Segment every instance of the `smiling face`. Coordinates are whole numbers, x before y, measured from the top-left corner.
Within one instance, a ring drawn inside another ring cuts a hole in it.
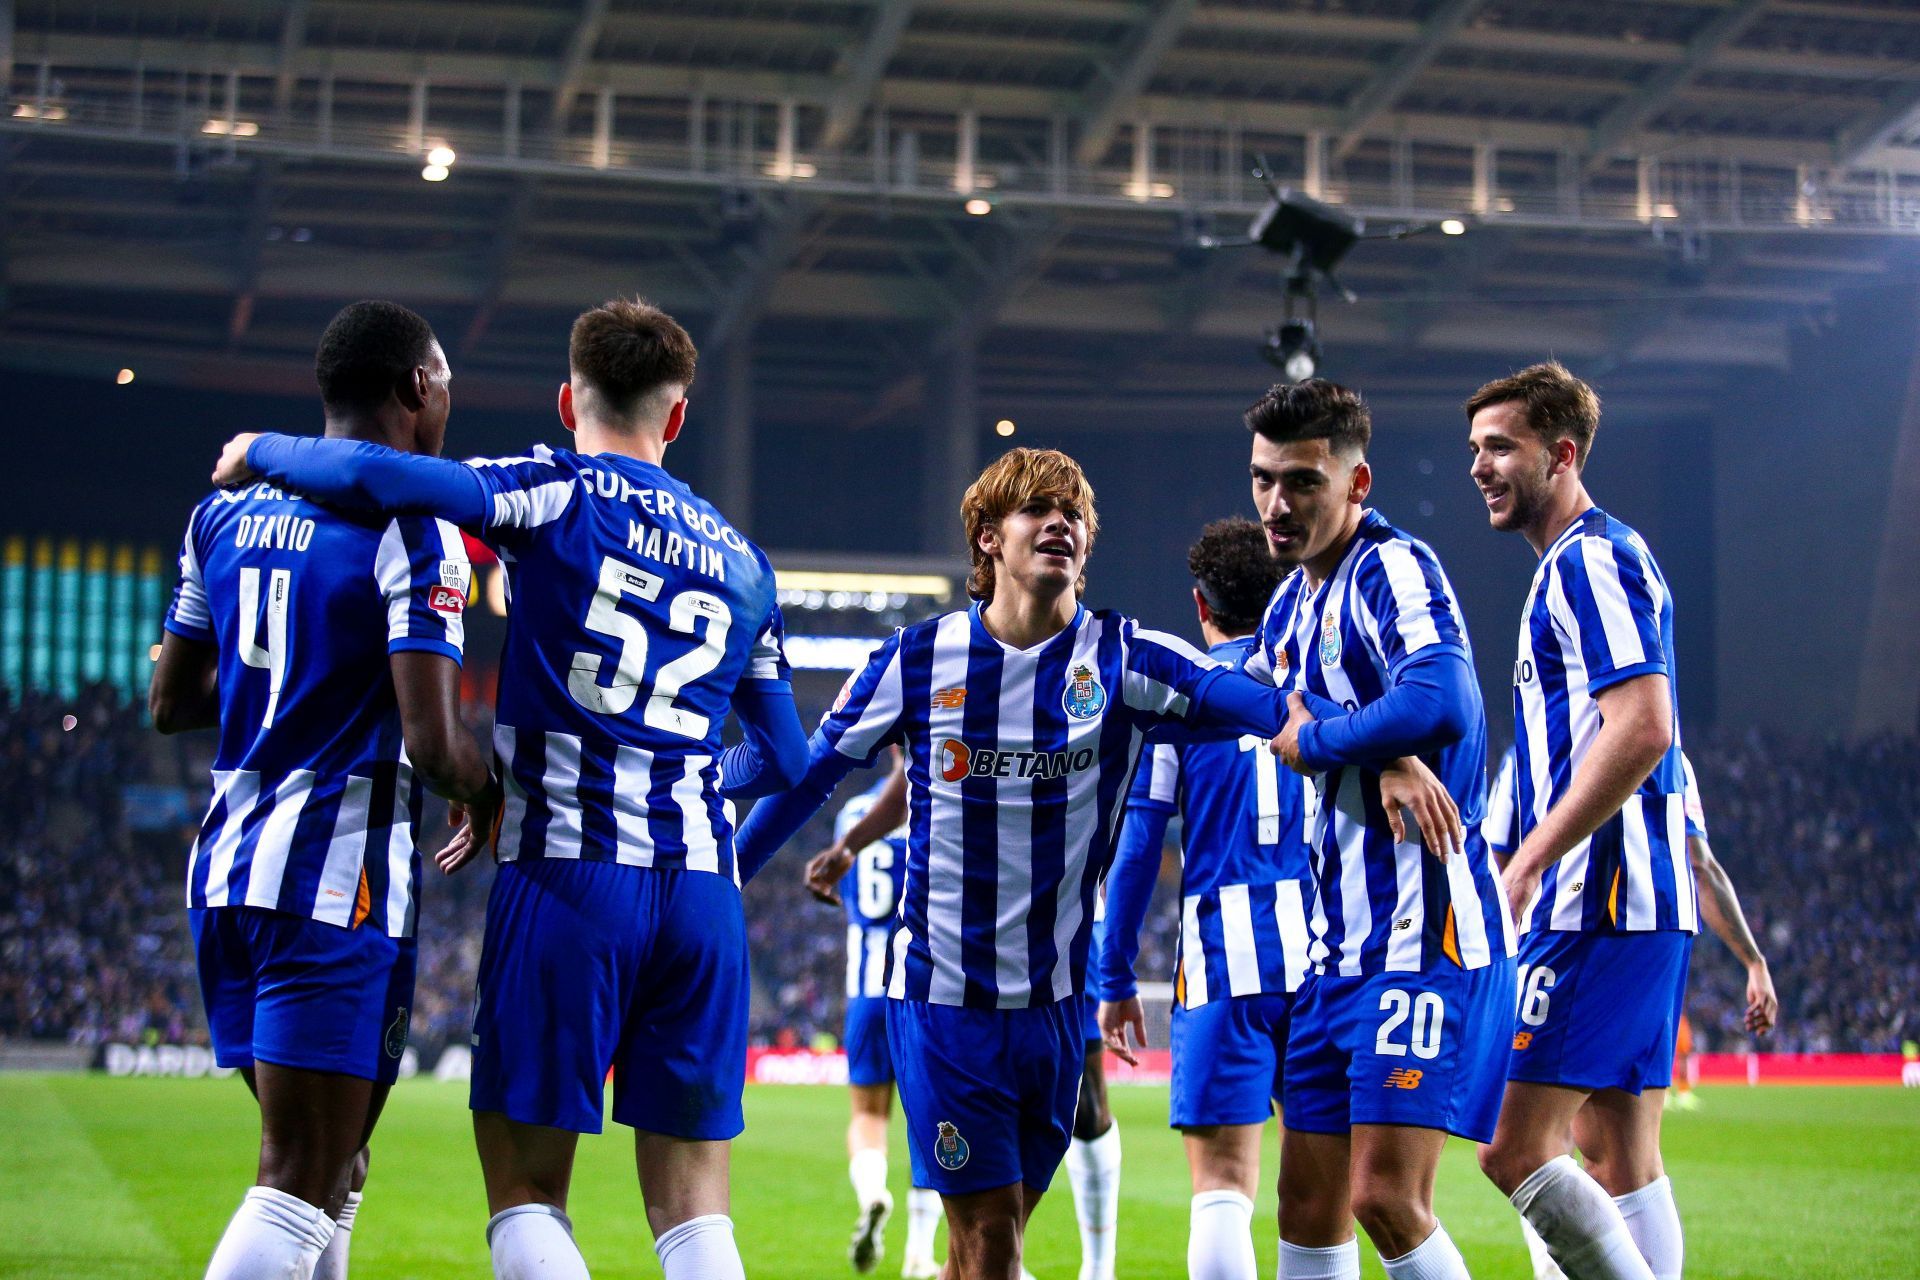
[[[979,549],[993,561],[996,581],[1035,596],[1051,598],[1073,590],[1081,579],[1090,545],[1086,514],[1076,502],[1058,503],[1046,497],[1034,497],[979,532]]]
[[[1574,443],[1568,440],[1548,441],[1527,423],[1525,406],[1516,400],[1483,406],[1471,419],[1468,447],[1471,458],[1470,474],[1485,501],[1490,525],[1496,530],[1525,532],[1543,521],[1550,506],[1554,475],[1573,463]]]
[[[1348,459],[1325,438],[1277,442],[1257,434],[1253,436],[1250,472],[1254,504],[1273,556],[1288,568],[1304,563],[1315,577],[1323,577],[1328,560],[1336,561],[1357,526],[1371,483],[1370,468],[1363,458]]]

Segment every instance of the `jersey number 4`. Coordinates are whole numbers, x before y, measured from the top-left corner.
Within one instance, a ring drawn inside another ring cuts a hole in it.
[[[615,715],[629,711],[644,690],[648,694],[642,718],[648,726],[695,740],[707,737],[710,718],[675,705],[674,698],[690,683],[714,670],[721,662],[732,617],[726,602],[708,592],[689,590],[670,597],[667,622],[673,631],[700,638],[700,644],[682,656],[662,664],[648,682],[646,675],[649,641],[645,623],[617,607],[623,596],[657,602],[666,582],[660,577],[607,556],[602,562],[596,591],[583,624],[590,631],[615,639],[621,648],[610,684],[598,683],[604,656],[580,650],[571,657],[568,691],[581,706],[596,714]]]
[[[263,728],[272,727],[284,682],[287,653],[287,626],[291,603],[292,570],[283,568],[271,570],[266,580],[264,611],[262,607],[262,570],[257,567],[242,567],[238,575],[238,654],[245,666],[268,671],[269,691],[261,723]],[[266,641],[264,647],[259,643],[263,612]]]

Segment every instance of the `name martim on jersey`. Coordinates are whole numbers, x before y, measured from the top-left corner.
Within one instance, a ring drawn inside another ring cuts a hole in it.
[[[1669,680],[1672,745],[1625,805],[1545,872],[1540,893],[1523,916],[1521,928],[1584,931],[1699,930],[1694,880],[1685,845],[1686,805],[1673,640],[1674,604],[1660,569],[1639,534],[1596,507],[1588,510],[1555,540],[1538,564],[1523,612],[1514,674],[1515,766],[1519,838],[1524,839],[1565,793],[1601,728],[1598,694],[1639,675],[1664,674]]]
[[[907,866],[893,948],[888,995],[940,1004],[1006,1008],[1049,1004],[1083,991],[1098,880],[1111,860],[1129,780],[1147,730],[1186,713],[1189,695],[1217,665],[1175,637],[1143,630],[1117,613],[1081,609],[1066,631],[1034,649],[1014,650],[988,633],[975,607],[911,626],[879,646],[821,724],[827,742],[845,756],[869,764],[888,743],[905,744],[910,797]]]
[[[187,897],[190,907],[256,906],[401,937],[414,933],[420,872],[416,843],[423,798],[403,749],[389,654],[416,650],[460,660],[471,572],[461,535],[451,524],[422,518],[356,520],[264,483],[210,495],[193,511],[181,551],[179,581],[164,625],[171,633],[216,647],[221,717],[211,800],[190,856]]]
[[[837,885],[846,915],[848,952],[846,993],[849,998],[884,997],[888,945],[898,906],[907,860],[907,840],[904,826],[855,852],[854,863]],[[872,809],[885,781],[848,801],[836,816],[835,837],[841,838]]]
[[[1128,807],[1182,815],[1181,923],[1176,970],[1176,998],[1189,1009],[1220,998],[1296,990],[1306,971],[1310,939],[1304,905],[1312,893],[1307,845],[1311,790],[1269,750],[1266,738],[1250,737],[1209,741],[1173,741],[1149,745],[1133,782]],[[1253,647],[1249,637],[1213,647],[1208,655],[1221,663],[1240,665]]]
[[[718,789],[721,731],[736,687],[743,679],[787,680],[772,568],[764,555],[703,500],[658,466],[618,455],[581,455],[536,445],[528,456],[469,461],[492,498],[483,538],[502,556],[513,604],[502,659],[494,744],[507,790],[498,849],[501,859],[565,858],[714,872],[735,879],[731,817]]]
[[[1472,970],[1516,951],[1512,927],[1480,830],[1485,800],[1485,726],[1476,691],[1474,725],[1464,738],[1426,759],[1457,803],[1466,833],[1464,854],[1441,861],[1426,852],[1417,835],[1397,844],[1381,813],[1378,770],[1338,766],[1316,779],[1320,792],[1312,852],[1315,892],[1310,914],[1315,972],[1345,975],[1421,971],[1447,961]],[[1445,646],[1471,659],[1464,619],[1444,573],[1432,550],[1368,509],[1338,568],[1315,588],[1298,568],[1281,584],[1263,620],[1245,670],[1280,687],[1311,691],[1353,710],[1383,698],[1398,664],[1433,646]]]

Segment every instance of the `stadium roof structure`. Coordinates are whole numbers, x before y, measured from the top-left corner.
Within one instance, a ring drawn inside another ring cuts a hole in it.
[[[550,3],[447,0],[0,0],[10,93],[0,132],[0,364],[86,372],[139,363],[142,375],[201,385],[306,390],[317,329],[341,302],[376,293],[419,306],[447,336],[466,402],[547,403],[571,315],[607,295],[641,292],[685,318],[706,352],[739,353],[722,386],[778,394],[782,414],[857,424],[911,418],[957,362],[996,411],[1174,429],[1242,404],[1265,379],[1254,347],[1279,314],[1281,263],[1261,250],[1195,250],[1200,233],[1238,234],[1267,199],[1250,169],[1384,226],[1461,219],[1467,232],[1358,245],[1341,270],[1361,301],[1319,309],[1332,367],[1382,400],[1457,405],[1463,359],[1521,362],[1550,351],[1623,376],[1625,394],[1684,405],[1759,367],[1784,367],[1793,326],[1819,322],[1840,292],[1897,270],[1920,243],[1920,6],[1903,0],[584,0]],[[454,153],[441,181],[422,180],[437,147]]]

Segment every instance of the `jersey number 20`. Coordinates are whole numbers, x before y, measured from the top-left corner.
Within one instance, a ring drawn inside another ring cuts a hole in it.
[[[581,651],[572,656],[568,680],[568,691],[581,706],[597,714],[615,715],[628,711],[648,684],[646,673],[649,639],[644,622],[618,609],[619,599],[628,596],[651,602],[659,599],[665,583],[660,577],[607,556],[602,562],[596,591],[583,623],[588,630],[618,640],[620,651],[610,685],[599,684],[603,655]],[[732,619],[730,609],[723,600],[707,592],[692,590],[673,595],[668,606],[668,624],[676,633],[699,635],[701,643],[684,655],[661,665],[654,673],[642,718],[648,726],[696,740],[707,737],[710,718],[675,705],[674,699],[686,685],[713,671],[721,661]]]

